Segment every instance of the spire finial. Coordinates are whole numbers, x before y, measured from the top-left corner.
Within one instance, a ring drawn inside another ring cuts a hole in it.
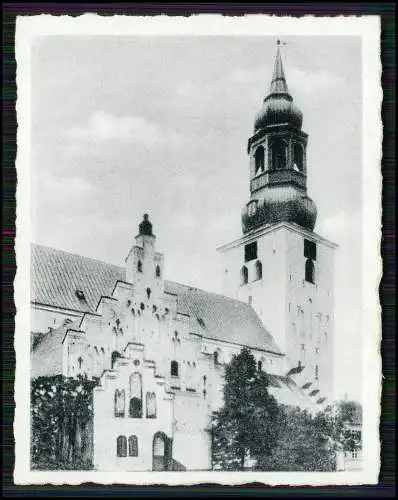
[[[278,38],[276,42],[277,46],[277,50],[274,68],[274,71],[271,83],[270,91],[269,95],[282,94],[289,95],[289,93],[284,73],[281,55],[280,50],[280,46],[285,44]]]

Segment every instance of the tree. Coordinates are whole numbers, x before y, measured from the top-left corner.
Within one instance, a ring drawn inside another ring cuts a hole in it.
[[[280,421],[279,438],[275,446],[270,453],[263,453],[258,460],[256,469],[266,471],[330,471],[335,470],[335,442],[331,437],[334,427],[332,415],[329,409],[314,416],[306,410],[282,405],[280,409],[282,417]]]
[[[232,360],[225,368],[224,405],[214,416],[212,429],[213,445],[213,467],[225,470],[243,470],[248,457],[256,459],[260,454],[269,453],[275,445],[278,438],[278,428],[279,410],[277,402],[268,392],[267,388],[269,384],[267,375],[263,371],[258,371],[255,359],[248,349],[244,348],[238,355],[234,355]]]

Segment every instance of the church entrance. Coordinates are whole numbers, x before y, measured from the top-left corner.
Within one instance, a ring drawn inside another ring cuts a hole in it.
[[[162,432],[158,432],[154,435],[153,442],[153,471],[164,471],[168,470],[168,464],[171,457],[170,451],[169,440],[166,435]]]

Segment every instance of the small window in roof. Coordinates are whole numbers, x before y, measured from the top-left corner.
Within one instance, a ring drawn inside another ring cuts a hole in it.
[[[197,320],[200,326],[204,328],[205,326],[204,320],[201,318],[197,318]]]
[[[75,292],[78,299],[81,300],[85,300],[85,295],[83,291],[81,290],[76,290]]]

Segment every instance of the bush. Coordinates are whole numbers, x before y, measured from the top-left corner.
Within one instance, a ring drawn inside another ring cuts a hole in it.
[[[62,376],[53,376],[49,377],[40,377],[31,381],[31,469],[86,469],[92,467],[92,419],[93,415],[92,400],[92,391],[96,383],[82,376],[75,378],[66,378]]]

